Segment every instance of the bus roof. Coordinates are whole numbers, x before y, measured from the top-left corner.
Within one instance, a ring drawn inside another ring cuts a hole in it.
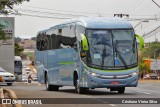
[[[21,57],[19,56],[15,56],[15,61],[22,61]]]
[[[67,24],[76,23],[78,24],[76,25],[80,25],[90,29],[132,29],[133,27],[127,20],[120,18],[110,18],[100,17],[96,18],[90,17],[82,17],[84,18],[79,18],[71,19],[65,22],[54,26],[49,28],[49,29],[43,30],[38,32],[38,34],[40,33],[44,33],[50,29],[57,29],[57,28],[60,29],[64,27],[65,26],[67,26]]]
[[[119,18],[107,18],[101,17],[95,18],[87,17],[83,17],[85,18],[80,18],[72,19],[70,20],[55,26],[51,27],[51,28],[55,29],[53,28],[61,28],[67,24],[72,23],[76,23],[76,21],[78,25],[81,25],[87,28],[96,29],[96,28],[99,29],[116,29],[133,28],[131,24],[126,20]]]

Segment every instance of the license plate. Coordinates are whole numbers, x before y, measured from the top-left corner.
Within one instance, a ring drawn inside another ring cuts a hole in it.
[[[110,83],[112,84],[110,85],[116,85],[121,84],[119,82],[115,81],[114,81]]]

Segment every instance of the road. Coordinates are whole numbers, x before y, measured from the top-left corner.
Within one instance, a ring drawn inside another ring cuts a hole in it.
[[[143,83],[139,83],[138,87],[130,87],[126,88],[125,94],[117,94],[117,92],[111,92],[107,89],[96,89],[87,91],[85,94],[81,95],[78,94],[74,92],[74,87],[70,87],[68,86],[60,88],[61,89],[57,92],[53,91],[46,91],[45,89],[45,85],[39,85],[38,83],[34,83],[29,85],[25,83],[14,83],[14,85],[12,86],[6,86],[4,85],[0,87],[12,89],[16,94],[18,98],[88,98],[92,100],[93,98],[93,103],[97,100],[99,100],[95,98],[113,98],[114,101],[114,98],[160,98],[160,92],[159,90],[160,86],[160,82],[155,82],[147,83],[149,82],[145,82]],[[151,104],[111,104],[105,104],[106,102],[107,101],[104,100],[100,101],[102,104],[62,104],[54,104],[54,107],[59,107],[63,106],[70,107],[76,107],[74,106],[81,107],[121,107],[136,107],[134,106],[146,107],[151,106]],[[23,107],[53,107],[53,105],[23,105]],[[157,104],[153,104],[152,103],[152,107],[159,107],[159,105]]]

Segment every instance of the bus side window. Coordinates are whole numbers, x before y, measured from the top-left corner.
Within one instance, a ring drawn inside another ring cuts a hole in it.
[[[62,48],[76,48],[77,46],[75,46],[76,45],[76,37],[62,36],[61,35],[58,35],[60,37],[60,43]],[[75,46],[75,47],[74,46]]]
[[[36,46],[38,48],[36,49],[40,51],[40,33],[37,37]]]
[[[50,44],[49,35],[43,34],[42,38],[41,39],[41,45],[42,51],[45,50],[49,50],[50,46],[49,47]]]
[[[45,41],[45,38],[46,40],[44,33],[41,39],[41,45],[42,51],[46,50],[47,46],[45,45],[47,45]]]
[[[51,36],[51,49],[55,49],[56,47],[56,36],[57,35],[53,34]]]
[[[59,35],[53,34],[52,34],[50,38],[51,38],[51,50],[55,49],[59,49],[60,47],[60,39]]]
[[[52,46],[51,41],[51,37],[52,36],[48,35],[47,34],[48,44],[47,50],[51,50],[51,44]]]

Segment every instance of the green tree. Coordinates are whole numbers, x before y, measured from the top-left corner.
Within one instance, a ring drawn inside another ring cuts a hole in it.
[[[15,37],[15,43],[17,43],[17,44],[21,42],[22,39],[19,37]]]
[[[16,43],[15,44],[15,56],[20,56],[21,54],[21,53],[25,50],[21,47]]]
[[[139,62],[139,75],[141,75],[144,71],[147,75],[148,74],[150,70],[148,66],[143,62]]]
[[[36,37],[33,37],[30,39],[36,41]]]
[[[148,58],[154,59],[154,52],[158,49],[160,49],[160,42],[151,42],[153,43],[148,43],[145,47],[142,53],[143,55],[143,57]]]
[[[8,13],[14,12],[13,7],[15,5],[21,4],[22,2],[27,1],[27,2],[31,0],[0,0],[0,14],[8,15]]]
[[[0,40],[6,40],[6,38],[7,40],[6,35],[3,29],[3,27],[0,23]]]
[[[21,4],[22,2],[27,1],[27,2],[31,0],[0,0],[0,15],[8,15],[9,13],[13,13],[14,12],[13,7],[15,5]],[[0,40],[6,40],[7,39],[6,36],[5,32],[3,31],[3,27],[4,26],[0,25]]]
[[[140,77],[143,72],[144,72],[148,74],[150,70],[150,68],[146,65],[148,64],[145,64],[143,60],[144,56],[143,52],[139,52],[138,55],[138,59],[139,59],[138,63],[139,69],[139,75]]]

